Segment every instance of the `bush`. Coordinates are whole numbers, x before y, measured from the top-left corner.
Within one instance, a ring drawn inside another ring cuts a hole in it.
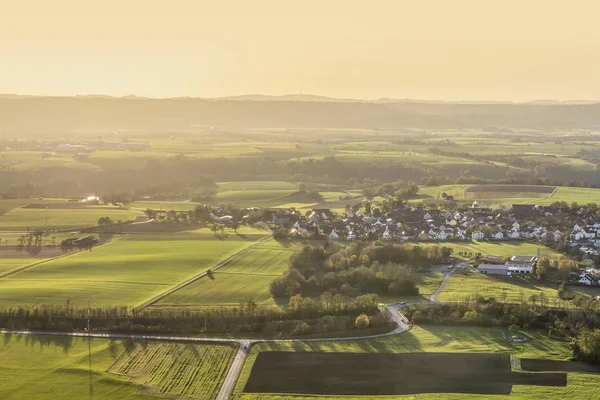
[[[370,318],[365,314],[361,314],[356,318],[355,323],[355,327],[358,329],[365,329],[369,327],[370,325]]]

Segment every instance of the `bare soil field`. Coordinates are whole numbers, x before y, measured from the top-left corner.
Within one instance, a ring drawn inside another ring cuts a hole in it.
[[[533,359],[521,359],[521,367],[523,370],[537,372],[553,371],[574,372],[583,372],[600,373],[600,366],[592,365],[580,362],[572,361],[555,360]]]
[[[550,194],[557,188],[553,186],[525,185],[474,185],[465,189],[465,193],[476,192],[508,192],[521,193],[525,192],[538,193],[543,193]]]
[[[426,393],[510,394],[513,384],[521,384],[545,386],[567,386],[566,373],[540,374],[528,374],[511,372],[510,354],[462,353],[416,353],[394,354],[294,352],[260,352],[256,360],[244,389],[245,393],[281,393],[335,395],[405,395]]]

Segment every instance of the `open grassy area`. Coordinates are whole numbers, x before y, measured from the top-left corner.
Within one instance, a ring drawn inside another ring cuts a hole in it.
[[[0,352],[3,362],[0,366],[0,398],[7,400],[36,399],[60,400],[83,399],[138,399],[165,398],[214,399],[220,387],[235,352],[231,346],[141,342],[101,339],[90,339],[65,337],[4,335],[0,336]]]
[[[496,185],[490,185],[490,190],[485,192],[485,185],[470,185],[460,184],[458,185],[426,186],[420,188],[418,198],[409,200],[412,203],[423,201],[443,201],[440,194],[444,193],[454,196],[454,199],[460,203],[471,203],[476,200],[483,206],[491,206],[498,207],[502,206],[509,207],[513,204],[525,204],[550,205],[555,202],[566,202],[570,205],[573,201],[580,204],[595,203],[600,203],[600,189],[558,186],[554,191],[547,193],[536,191],[535,187],[528,191],[527,186],[519,185],[513,185],[514,189],[511,189],[508,184],[505,191],[496,191],[491,188]],[[478,191],[468,191],[467,189],[474,186],[478,186]]]
[[[443,352],[474,353],[510,353],[512,359],[525,358],[555,359],[562,360],[566,359],[571,355],[567,342],[551,340],[543,334],[532,332],[522,334],[528,338],[527,343],[515,343],[504,340],[499,330],[492,328],[441,326],[416,326],[409,332],[389,337],[371,340],[336,342],[280,343],[267,343],[255,345],[252,349],[235,389],[235,400],[253,400],[314,399],[319,397],[303,396],[290,396],[263,394],[246,394],[242,393],[257,355],[265,351],[293,351],[371,353]],[[524,399],[548,398],[553,399],[572,399],[595,398],[597,375],[584,373],[568,373],[568,383],[566,387],[514,386],[511,395],[507,398]],[[462,399],[499,398],[495,396],[490,396],[459,394],[419,394],[417,398],[430,400],[449,399],[457,400]],[[378,397],[374,395],[357,397],[361,399],[385,399],[390,397]],[[393,398],[415,399],[415,396],[397,397]],[[348,398],[348,396],[336,396],[336,398]],[[401,382],[402,376],[396,378]]]
[[[527,279],[516,277],[512,278],[506,277],[498,277],[491,275],[482,274],[477,271],[464,270],[455,272],[447,282],[443,290],[438,296],[438,301],[464,301],[469,295],[473,300],[475,296],[480,295],[487,298],[492,297],[498,301],[502,301],[502,293],[506,293],[506,302],[511,303],[515,303],[520,302],[521,293],[526,302],[532,294],[539,295],[545,293],[551,306],[558,300],[558,285]]]
[[[157,295],[178,283],[194,275],[213,267],[221,260],[225,259],[253,243],[255,238],[245,240],[237,235],[224,240],[209,236],[175,235],[134,235],[126,239],[113,242],[94,249],[90,252],[83,252],[39,265],[0,279],[0,304],[7,305],[62,304],[68,299],[75,304],[86,305],[88,297],[95,306],[123,305],[136,305]]]
[[[96,207],[92,206],[90,207],[75,209],[64,209],[24,208],[25,207],[14,208],[0,215],[0,230],[5,230],[45,229],[76,228],[80,227],[97,225],[99,217],[109,217],[115,222],[133,220],[139,215],[144,215],[141,211],[130,209],[119,209],[118,207],[100,206]]]
[[[151,398],[138,394],[139,388],[132,384],[129,377],[112,374],[107,371],[119,356],[127,349],[121,341],[115,341],[100,339],[89,340],[81,338],[38,336],[19,336],[2,334],[0,338],[0,354],[3,361],[0,366],[0,396],[3,400],[42,399],[53,400],[92,399],[130,399]]]
[[[258,304],[276,305],[270,294],[269,288],[272,281],[287,271],[290,256],[301,246],[292,242],[284,244],[276,241],[268,241],[257,246],[235,259],[226,266],[213,273],[212,277],[205,277],[175,292],[158,302],[155,306],[199,307],[216,306],[236,306],[250,298]]]
[[[438,243],[441,245],[453,248],[453,256],[460,258],[459,252],[473,253],[473,255],[480,253],[484,256],[488,255],[505,256],[520,255],[529,256],[535,256],[539,247],[541,255],[551,258],[558,257],[560,254],[549,248],[543,245],[534,243],[515,241],[503,241],[501,242],[488,241],[484,242],[456,242]]]

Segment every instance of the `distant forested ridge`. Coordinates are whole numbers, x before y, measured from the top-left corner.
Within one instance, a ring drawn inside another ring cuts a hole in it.
[[[186,98],[158,99],[95,97],[15,97],[1,96],[0,101],[0,132],[50,134],[62,131],[82,130],[92,128],[139,129],[156,130],[189,128],[190,125],[205,125],[239,127],[336,128],[357,128],[390,129],[406,127],[435,128],[476,128],[492,126],[544,129],[600,129],[600,104],[477,104],[431,103],[405,101],[384,103],[358,102],[219,100]]]

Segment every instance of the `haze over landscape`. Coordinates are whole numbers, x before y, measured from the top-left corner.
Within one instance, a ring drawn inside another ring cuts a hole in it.
[[[600,100],[600,81],[596,78],[600,65],[600,32],[596,27],[600,4],[593,0],[562,2],[508,0],[490,3],[476,0],[430,1],[381,0],[370,3],[337,0],[323,1],[310,0],[291,3],[274,0],[240,1],[198,1],[184,0],[168,3],[154,0],[106,1],[93,3],[70,0],[4,2],[0,19],[0,93],[47,95],[77,95],[104,94],[117,96],[134,95],[153,97],[220,97],[254,93],[277,95],[302,92],[342,98],[377,99],[383,97],[440,100]]]
[[[542,399],[583,400],[600,398],[600,35],[598,1],[354,0],[121,1],[23,0],[0,5],[0,400],[124,400],[157,399],[214,400],[415,400]]]

